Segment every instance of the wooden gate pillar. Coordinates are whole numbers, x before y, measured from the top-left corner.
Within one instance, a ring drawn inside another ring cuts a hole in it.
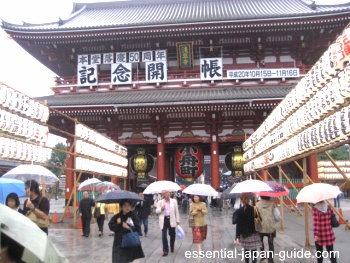
[[[161,180],[165,180],[167,179],[165,165],[165,149],[164,138],[159,136],[157,138],[157,177],[157,181]]]
[[[320,182],[319,181],[318,174],[317,155],[318,154],[314,154],[307,157],[307,173],[312,180],[316,183]]]
[[[217,137],[217,135],[212,135],[211,138],[212,138],[211,143],[211,186],[215,189],[219,187],[220,187],[220,181],[219,162],[219,147]]]

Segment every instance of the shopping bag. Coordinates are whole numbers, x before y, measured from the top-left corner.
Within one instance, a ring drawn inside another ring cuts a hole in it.
[[[176,234],[178,239],[183,239],[185,238],[185,234],[184,231],[180,225],[177,226]]]

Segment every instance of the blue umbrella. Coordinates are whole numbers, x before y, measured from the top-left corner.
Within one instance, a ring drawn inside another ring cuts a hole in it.
[[[6,178],[0,178],[0,203],[5,204],[6,198],[9,193],[16,193],[19,197],[27,195],[25,193],[25,187],[24,182],[16,179]]]

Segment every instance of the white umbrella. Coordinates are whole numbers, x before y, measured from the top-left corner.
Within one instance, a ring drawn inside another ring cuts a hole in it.
[[[162,181],[157,181],[152,183],[148,186],[146,188],[143,192],[145,194],[154,194],[161,193],[165,190],[168,190],[172,192],[175,192],[181,189],[179,185],[173,182],[165,180],[160,180]]]
[[[40,184],[52,184],[59,180],[55,174],[54,174],[49,170],[44,167],[39,165],[30,164],[28,165],[20,165],[12,169],[2,176],[2,178],[9,178],[18,179],[24,181],[33,179],[35,180]]]
[[[252,192],[269,191],[273,191],[271,187],[264,182],[259,180],[250,179],[242,182],[239,182],[232,190],[230,193],[247,193]]]
[[[297,203],[311,203],[315,204],[321,201],[327,200],[329,199],[336,198],[341,192],[339,189],[339,187],[328,184],[322,183],[315,183],[304,187],[298,194],[296,198],[297,199]]]
[[[96,190],[100,192],[102,191],[111,190],[120,190],[120,187],[112,182],[106,181],[102,181],[104,182],[97,183],[95,187]]]
[[[4,205],[0,204],[0,227],[1,233],[3,233],[24,247],[25,249],[22,260],[26,262],[50,262],[65,263],[69,262],[67,258],[52,244],[45,232],[44,232],[34,223],[30,219],[16,211]]]
[[[96,178],[92,178],[88,179],[84,181],[79,185],[78,190],[81,191],[86,191],[91,190],[93,185],[96,184],[101,183],[101,180],[100,180]]]
[[[203,184],[193,184],[189,186],[182,192],[184,193],[192,195],[207,196],[217,196],[218,194],[218,193],[214,188],[209,185]]]

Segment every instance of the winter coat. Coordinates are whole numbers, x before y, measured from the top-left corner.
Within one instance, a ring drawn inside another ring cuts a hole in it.
[[[257,233],[255,229],[254,218],[254,208],[251,206],[247,204],[244,208],[244,206],[237,210],[237,217],[236,234],[236,238],[241,238],[241,235],[244,239],[245,238],[252,235],[252,234]]]
[[[115,232],[113,245],[112,250],[112,263],[122,263],[131,262],[139,258],[144,258],[145,256],[143,251],[141,245],[136,247],[128,248],[121,248],[122,234],[126,234],[131,231],[122,226],[123,223],[117,224],[117,219],[120,218],[122,222],[126,222],[129,217],[132,219],[134,226],[130,228],[135,232],[140,232],[141,229],[138,217],[135,213],[131,211],[124,215],[122,210],[121,212],[113,216],[108,224],[111,231]]]
[[[260,214],[260,216],[262,220],[262,231],[259,232],[261,233],[265,233],[269,234],[275,232],[276,230],[276,222],[273,213],[273,209],[275,208],[275,204],[271,201],[262,199],[257,203],[256,207],[257,207]]]

